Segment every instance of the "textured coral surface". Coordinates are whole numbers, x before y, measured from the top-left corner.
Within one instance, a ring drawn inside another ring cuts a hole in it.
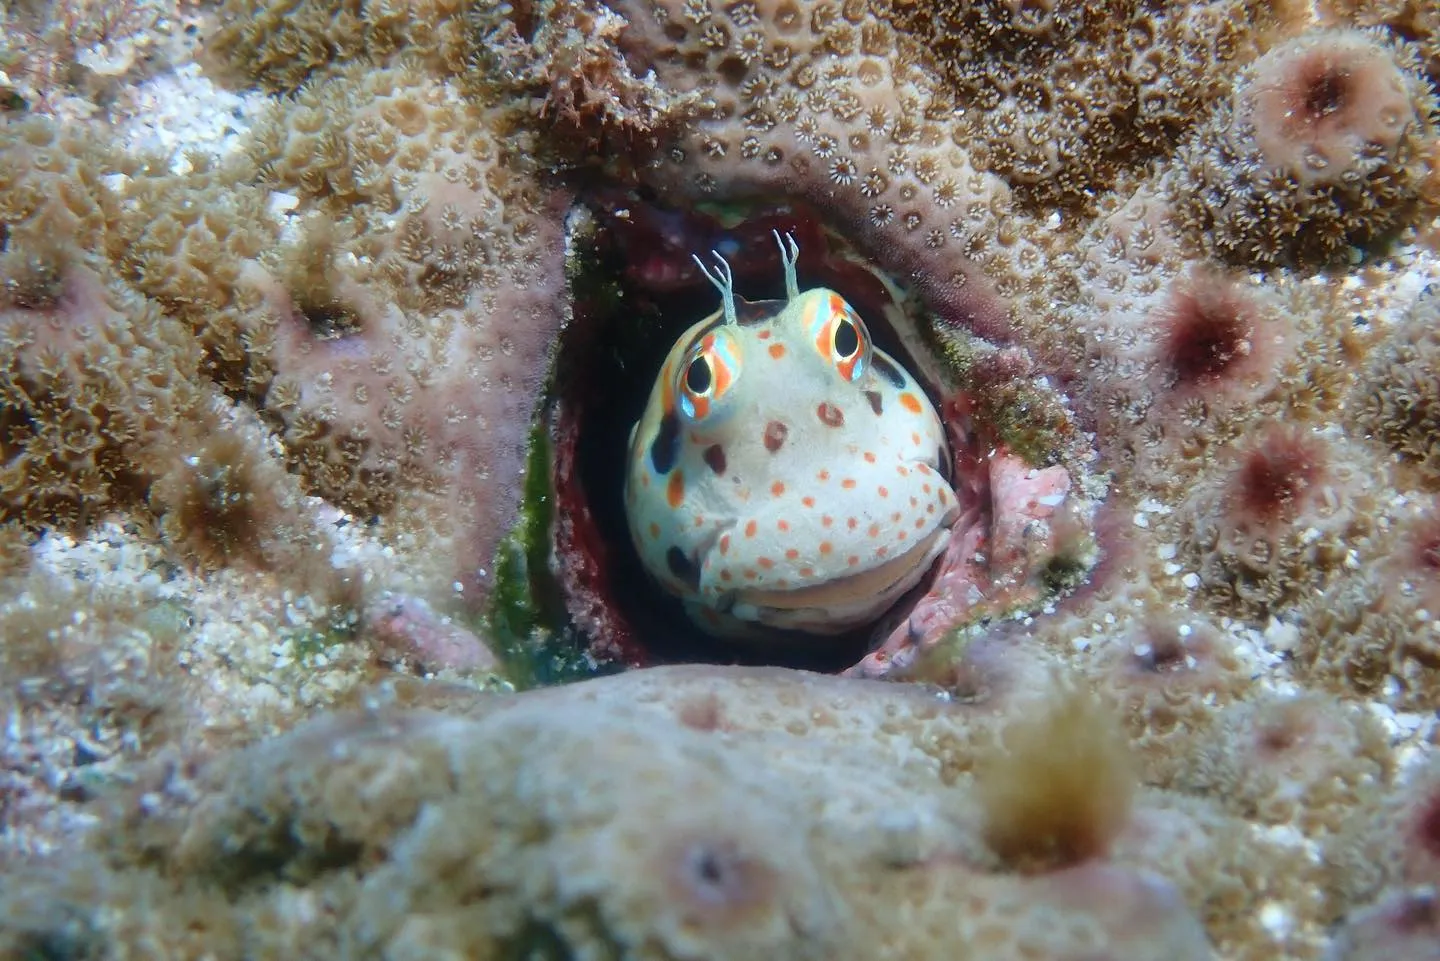
[[[222,0],[11,0],[0,5],[0,958],[1010,958],[1435,959],[1440,938],[1440,635],[1440,137],[1440,19],[1420,0],[1035,2],[935,0]],[[638,572],[613,501],[627,430],[673,337],[715,306],[690,254],[719,251],[746,291],[778,278],[772,229],[798,236],[802,283],[835,287],[922,381],[945,418],[967,522],[935,576],[841,655],[729,649],[685,636]],[[864,680],[764,666],[640,665],[727,660],[846,669]]]

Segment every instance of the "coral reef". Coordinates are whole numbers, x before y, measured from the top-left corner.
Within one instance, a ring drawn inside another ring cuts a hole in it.
[[[1289,264],[1303,267],[1346,257],[1350,248],[1368,246],[1399,229],[1417,198],[1424,175],[1420,151],[1427,118],[1434,110],[1434,92],[1416,72],[1411,51],[1360,33],[1337,31],[1298,38],[1271,50],[1251,65],[1232,98],[1185,150],[1175,188],[1183,227],[1222,258],[1245,265]]]
[[[0,683],[0,956],[957,957],[1328,959],[1434,956],[1440,558],[1435,327],[1440,248],[1436,24],[1430,5],[1409,0],[1046,3],[860,0],[547,0],[543,3],[53,2],[0,9]],[[940,461],[963,504],[962,537],[909,596],[843,641],[786,660],[697,642],[643,576],[618,518],[624,441],[674,337],[715,307],[691,255],[715,250],[758,296],[779,296],[773,231],[796,235],[800,285],[834,288],[929,395],[946,428]]]
[[[1175,885],[1191,870],[1210,886],[1223,875],[1251,876],[1270,852],[1234,844],[1234,823],[1205,806],[1148,794],[1116,807],[1088,804],[1078,820],[1059,809],[1008,812],[1003,832],[982,827],[1013,790],[1038,800],[1059,756],[1034,729],[1007,737],[1031,746],[1008,761],[1003,796],[976,794],[996,721],[980,706],[957,706],[932,691],[773,670],[683,667],[647,671],[509,698],[451,692],[441,709],[391,704],[331,716],[231,758],[173,770],[115,807],[118,831],[85,856],[86,875],[39,878],[27,898],[46,890],[53,907],[37,916],[0,915],[11,951],[78,932],[82,945],[104,942],[121,951],[163,930],[189,929],[222,956],[289,954],[315,942],[342,945],[341,956],[428,953],[497,956],[520,951],[667,958],[861,958],[887,949],[912,957],[1057,957],[1210,958],[1211,947]],[[1071,693],[1044,725],[1078,747],[1097,737],[1100,756],[1121,748],[1098,709]],[[1065,859],[1014,871],[1010,829],[1049,823]],[[1131,775],[1118,754],[1112,772],[1119,788]],[[165,893],[181,887],[193,893],[182,902]]]

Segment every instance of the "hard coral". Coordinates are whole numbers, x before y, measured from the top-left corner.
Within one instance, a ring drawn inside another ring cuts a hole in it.
[[[1394,234],[1417,199],[1424,172],[1422,145],[1431,131],[1436,102],[1407,45],[1356,31],[1316,31],[1274,48],[1251,66],[1230,100],[1184,149],[1171,195],[1191,239],[1224,260],[1243,265],[1315,267],[1348,259],[1353,249],[1366,250]]]
[[[1342,830],[1326,843],[1324,852],[1329,869],[1330,894],[1337,904],[1365,905],[1388,890],[1430,888],[1440,884],[1440,770],[1431,758],[1405,771],[1396,784],[1387,781],[1376,784],[1363,803],[1350,811]]]
[[[222,78],[244,86],[252,84],[277,93],[292,93],[328,67],[358,60],[381,64],[402,51],[405,57],[423,60],[439,73],[460,75],[476,52],[476,38],[467,27],[467,5],[459,0],[411,0],[405,3],[363,3],[358,0],[227,0],[219,9],[220,27],[206,38],[205,54],[209,68]]]
[[[874,5],[878,13],[929,51],[959,110],[950,138],[970,148],[975,166],[1001,176],[1026,208],[1042,209],[1053,205],[1092,210],[1097,193],[1171,150],[1227,86],[1229,69],[1254,54],[1256,41],[1274,26],[1269,6],[1242,0],[1175,5],[1127,2],[1028,3],[994,2],[882,3]]]
[[[1353,395],[1362,428],[1389,446],[1417,475],[1418,483],[1430,489],[1440,488],[1440,290],[1429,291],[1372,352],[1364,374]]]
[[[1221,456],[1221,467],[1198,485],[1182,510],[1181,531],[1185,549],[1198,565],[1201,583],[1223,609],[1266,614],[1293,605],[1313,588],[1330,583],[1346,564],[1352,544],[1371,529],[1376,517],[1372,460],[1353,444],[1290,425],[1276,425],[1261,431],[1255,439],[1233,447]]]
[[[483,34],[478,53],[492,84],[511,96],[523,90],[526,104],[540,122],[555,125],[567,131],[567,136],[552,139],[547,146],[564,164],[589,167],[602,163],[625,162],[634,152],[654,149],[661,139],[702,104],[696,93],[668,90],[656,83],[653,74],[634,71],[619,43],[627,22],[610,9],[586,3],[552,3],[542,17],[514,17],[510,8],[498,5],[482,8],[473,14]]]
[[[1299,633],[1293,654],[1301,676],[1338,693],[1382,697],[1398,708],[1428,711],[1440,689],[1440,565],[1440,518],[1433,503],[1421,502],[1356,546],[1357,553],[1365,559],[1364,574],[1306,602],[1298,610]]]
[[[119,804],[115,822],[78,875],[31,874],[92,938],[117,946],[157,935],[124,922],[135,898],[156,930],[193,931],[221,957],[236,956],[227,939],[245,929],[250,950],[289,955],[305,944],[342,942],[365,954],[604,953],[618,958],[859,959],[890,951],[917,959],[1123,956],[1136,959],[1210,959],[1204,934],[1173,885],[1155,874],[1139,844],[1127,864],[1097,860],[1034,877],[988,869],[968,788],[945,784],[928,750],[968,738],[986,715],[944,703],[923,690],[780,671],[682,668],[641,672],[508,698],[441,691],[448,713],[385,706],[319,719],[286,737],[139,785],[144,800]],[[1206,856],[1205,830],[1186,838],[1185,872],[1225,870],[1224,860]],[[194,889],[213,892],[205,925],[181,927]],[[318,898],[326,911],[304,911]]]
[[[1237,405],[1257,396],[1274,383],[1277,361],[1286,337],[1258,299],[1241,287],[1236,280],[1200,268],[1172,287],[1169,300],[1158,316],[1160,328],[1157,353],[1164,387],[1174,408],[1196,400],[1220,407]]]
[[[449,528],[456,533],[446,580],[488,589],[487,568],[501,536],[513,521],[529,428],[555,335],[566,319],[559,252],[558,199],[538,186],[521,144],[494,140],[489,111],[465,102],[453,87],[403,66],[389,70],[353,69],[305,89],[286,113],[275,113],[259,133],[252,155],[272,188],[296,191],[303,211],[317,216],[308,251],[243,265],[243,286],[258,304],[250,311],[245,351],[268,375],[261,408],[281,426],[291,464],[309,489],[362,516],[389,516],[404,530]],[[515,496],[497,500],[486,496],[493,486]]]
[[[1326,14],[1346,22],[1368,27],[1383,26],[1416,44],[1432,80],[1440,80],[1440,10],[1424,0],[1327,0],[1319,6]]]
[[[1238,703],[1224,712],[1213,729],[1199,739],[1181,781],[1190,791],[1216,796],[1233,811],[1268,824],[1295,825],[1308,832],[1339,829],[1339,812],[1353,806],[1376,784],[1385,782],[1390,776],[1387,738],[1379,723],[1367,713],[1319,694],[1268,698]]]
[[[620,48],[636,71],[652,70],[660,89],[698,93],[704,105],[674,138],[661,144],[636,171],[636,177],[678,208],[725,198],[738,201],[784,196],[824,205],[831,226],[844,231],[859,247],[879,253],[883,266],[900,276],[915,276],[947,321],[995,334],[1010,328],[994,285],[1016,275],[1015,259],[1039,256],[1010,220],[1010,192],[998,179],[984,174],[952,136],[953,104],[931,72],[924,52],[891,25],[868,16],[863,3],[746,2],[728,5],[626,2],[609,4],[628,21]]]
[[[1364,961],[1371,958],[1383,957],[1392,961],[1440,961],[1440,905],[1433,887],[1422,886],[1393,892],[1370,907],[1347,918],[1338,931],[1335,942],[1325,956],[1325,961]]]

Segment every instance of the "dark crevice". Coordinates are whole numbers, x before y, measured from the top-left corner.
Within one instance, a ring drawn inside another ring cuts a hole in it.
[[[643,412],[656,375],[675,340],[689,327],[719,308],[713,288],[699,274],[676,281],[674,266],[655,264],[658,244],[635,243],[633,237],[618,236],[626,227],[609,224],[600,230],[588,281],[578,287],[592,293],[580,298],[556,366],[557,403],[576,419],[575,484],[558,492],[558,511],[587,516],[594,536],[571,549],[604,554],[587,566],[604,568],[603,602],[643,655],[643,663],[730,663],[785,666],[835,673],[858,662],[870,650],[877,626],[896,622],[898,606],[874,624],[839,637],[819,637],[781,631],[753,640],[718,639],[705,634],[690,621],[679,602],[651,581],[631,543],[622,500],[629,433]],[[791,224],[775,223],[801,237],[800,289],[831,286],[855,306],[879,347],[914,369],[895,332],[884,321],[879,297],[890,298],[875,278],[828,253],[818,224],[790,211]],[[631,197],[628,212],[634,220],[662,222],[671,238],[689,237],[694,249],[745,250],[745,255],[731,257],[737,291],[751,304],[740,304],[742,322],[767,299],[784,302],[784,276],[767,220],[751,230],[758,238],[716,235],[687,227],[676,214],[654,210],[636,212],[641,203]],[[688,557],[670,558],[672,572],[682,581],[698,574]],[[668,443],[648,452],[659,469],[674,458]],[[576,638],[594,648],[616,647],[594,638]],[[710,469],[723,473],[723,460],[714,458]],[[678,250],[668,253],[670,263],[681,263]],[[650,283],[648,277],[665,277],[666,283]],[[774,440],[777,449],[785,440],[778,432]]]

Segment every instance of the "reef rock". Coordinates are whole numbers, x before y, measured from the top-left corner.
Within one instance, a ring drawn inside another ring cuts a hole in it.
[[[33,872],[25,891],[0,901],[0,955],[22,957],[65,943],[70,956],[302,957],[322,946],[327,957],[680,959],[1047,958],[1205,959],[1213,956],[1201,925],[1178,891],[1125,835],[1162,811],[1149,801],[1115,807],[1104,851],[1017,870],[1012,843],[993,844],[993,814],[966,768],[987,755],[993,719],[930,690],[777,670],[686,667],[644,671],[511,697],[425,687],[427,707],[390,703],[321,717],[283,737],[197,765],[173,765],[116,811],[117,822],[63,869]]]

